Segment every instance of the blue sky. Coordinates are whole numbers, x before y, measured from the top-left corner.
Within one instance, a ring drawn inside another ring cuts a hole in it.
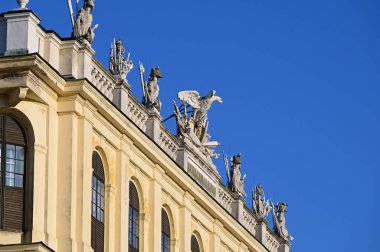
[[[140,84],[138,80],[138,60],[142,60],[147,69],[159,65],[164,76],[160,83],[163,105],[162,116],[166,117],[172,113],[172,102],[178,91],[192,89],[205,93],[213,89],[224,99],[224,104],[214,104],[210,112],[210,134],[222,144],[218,152],[223,150],[231,155],[239,152],[243,154],[243,172],[247,174],[246,189],[248,193],[247,204],[251,206],[250,191],[257,183],[262,183],[267,195],[275,201],[288,201],[287,225],[290,232],[295,238],[291,252],[338,251],[377,251],[379,219],[378,215],[380,188],[378,181],[380,177],[380,84],[380,0],[323,0],[315,1],[295,0],[177,1],[172,0],[158,1],[133,1],[97,0],[94,12],[94,22],[99,24],[93,46],[99,59],[106,65],[111,41],[114,37],[123,39],[136,68],[128,76],[134,95],[141,97]],[[40,17],[45,28],[55,30],[64,37],[70,35],[70,22],[65,0],[31,1],[29,7]],[[2,12],[16,7],[16,0],[2,0],[0,6]],[[219,171],[225,178],[222,160],[216,160]],[[169,122],[167,126],[173,130],[173,122]]]

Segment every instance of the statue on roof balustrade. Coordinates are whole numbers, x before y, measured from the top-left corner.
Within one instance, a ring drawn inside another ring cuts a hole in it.
[[[93,17],[92,12],[94,8],[94,0],[84,0],[83,7],[79,9],[79,0],[76,0],[76,8],[77,14],[75,18],[72,5],[72,0],[68,0],[68,4],[70,12],[71,19],[73,30],[73,34],[74,38],[76,38],[81,41],[87,41],[91,44],[95,36],[94,32],[98,25],[91,27],[93,22]]]
[[[264,220],[268,215],[271,209],[270,205],[268,200],[265,200],[265,196],[263,188],[261,184],[259,184],[259,185],[255,187],[252,193],[252,204],[253,212],[255,213],[259,220]]]
[[[151,71],[150,75],[148,80],[144,80],[144,77],[145,69],[141,62],[139,64],[140,72],[140,76],[143,94],[143,99],[142,103],[148,108],[157,110],[159,113],[161,110],[162,104],[159,98],[159,90],[158,79],[163,78],[162,74],[160,71],[159,67],[152,68]]]
[[[229,168],[228,159],[226,155],[224,155],[224,161],[226,170],[227,180],[227,187],[233,192],[239,195],[239,196],[243,196],[247,194],[245,194],[244,183],[246,175],[245,174],[242,178],[241,173],[241,154],[236,154],[238,155],[234,155],[232,159],[231,165]]]
[[[284,202],[278,203],[277,203],[274,207],[273,202],[270,202],[272,213],[274,228],[274,232],[286,241],[295,239],[288,233],[288,232],[285,221],[286,221],[285,216],[285,212],[287,212],[287,208],[288,204]]]
[[[130,59],[130,53],[128,53],[127,59],[124,59],[124,55],[126,50],[124,46],[122,41],[120,39],[117,41],[113,40],[115,41],[111,44],[110,56],[109,69],[111,73],[115,76],[119,76],[120,78],[124,80],[127,76],[129,72],[133,69],[133,64],[131,60]]]
[[[200,96],[197,91],[183,91],[178,93],[178,98],[182,101],[182,105],[179,108],[174,101],[174,109],[175,107],[174,115],[176,116],[177,124],[177,132],[181,137],[188,138],[195,146],[199,148],[202,153],[209,159],[211,160],[212,157],[219,157],[212,148],[213,148],[219,145],[219,143],[215,141],[210,141],[211,136],[208,132],[208,119],[207,114],[213,102],[216,101],[222,104],[222,98],[215,95],[216,91],[213,90],[205,96]],[[192,107],[192,111],[191,116],[189,116],[187,110],[190,107]]]

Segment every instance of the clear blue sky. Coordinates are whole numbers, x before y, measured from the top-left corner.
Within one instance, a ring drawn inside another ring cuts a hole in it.
[[[93,46],[99,58],[106,66],[110,43],[114,37],[123,39],[136,65],[129,77],[135,96],[141,97],[137,66],[140,59],[145,63],[145,68],[159,65],[165,78],[160,82],[164,117],[172,113],[172,102],[178,91],[192,89],[205,93],[213,89],[225,100],[222,105],[214,104],[210,112],[210,131],[214,139],[222,143],[219,152],[224,150],[231,155],[241,151],[243,155],[243,172],[247,173],[246,189],[248,193],[255,184],[262,183],[267,195],[275,201],[285,201],[289,204],[287,216],[288,229],[295,238],[291,252],[343,251],[347,252],[378,251],[380,192],[379,180],[380,158],[380,0],[322,0],[316,1],[294,0],[179,1],[115,0],[102,1],[95,0],[94,22],[99,24]],[[63,36],[70,35],[70,22],[65,0],[55,0],[43,1],[31,0],[29,7],[42,18],[42,25],[48,29],[53,29]],[[16,7],[16,0],[1,0],[0,11],[6,11]],[[220,173],[224,175],[224,169],[220,159],[217,163]],[[252,204],[249,196],[246,203]]]

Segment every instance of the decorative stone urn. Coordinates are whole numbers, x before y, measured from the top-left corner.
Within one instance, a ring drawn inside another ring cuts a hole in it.
[[[19,3],[20,9],[26,9],[26,6],[29,2],[29,0],[17,0],[18,5]]]

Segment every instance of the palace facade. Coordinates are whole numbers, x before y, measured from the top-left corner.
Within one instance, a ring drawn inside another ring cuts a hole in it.
[[[40,24],[40,19],[30,10],[21,8],[0,14],[0,247],[0,251],[116,252],[123,251],[181,251],[288,252],[290,247],[285,227],[284,210],[278,204],[276,211],[264,201],[259,189],[256,194],[256,207],[252,209],[246,206],[241,191],[244,187],[244,178],[234,181],[236,174],[231,171],[231,184],[224,185],[212,160],[215,154],[211,148],[211,140],[206,145],[207,132],[200,124],[194,123],[192,128],[188,128],[193,120],[204,120],[204,117],[188,116],[180,106],[176,115],[179,129],[177,133],[170,133],[162,123],[158,93],[159,70],[152,70],[150,79],[142,82],[145,87],[146,97],[142,103],[133,96],[126,78],[133,65],[131,61],[123,58],[124,48],[121,41],[115,42],[110,57],[110,68],[105,68],[95,57],[95,53],[91,46],[93,29],[86,28],[89,33],[81,34],[78,19],[73,20],[74,38],[62,38],[53,31],[47,31]],[[182,102],[197,108],[188,98],[196,96],[195,92],[182,94]],[[266,218],[271,209],[275,223],[275,230],[271,229]],[[240,169],[239,157],[235,157],[230,169]],[[198,100],[203,102],[215,98],[215,92]],[[91,1],[85,1],[83,12],[91,10]]]

